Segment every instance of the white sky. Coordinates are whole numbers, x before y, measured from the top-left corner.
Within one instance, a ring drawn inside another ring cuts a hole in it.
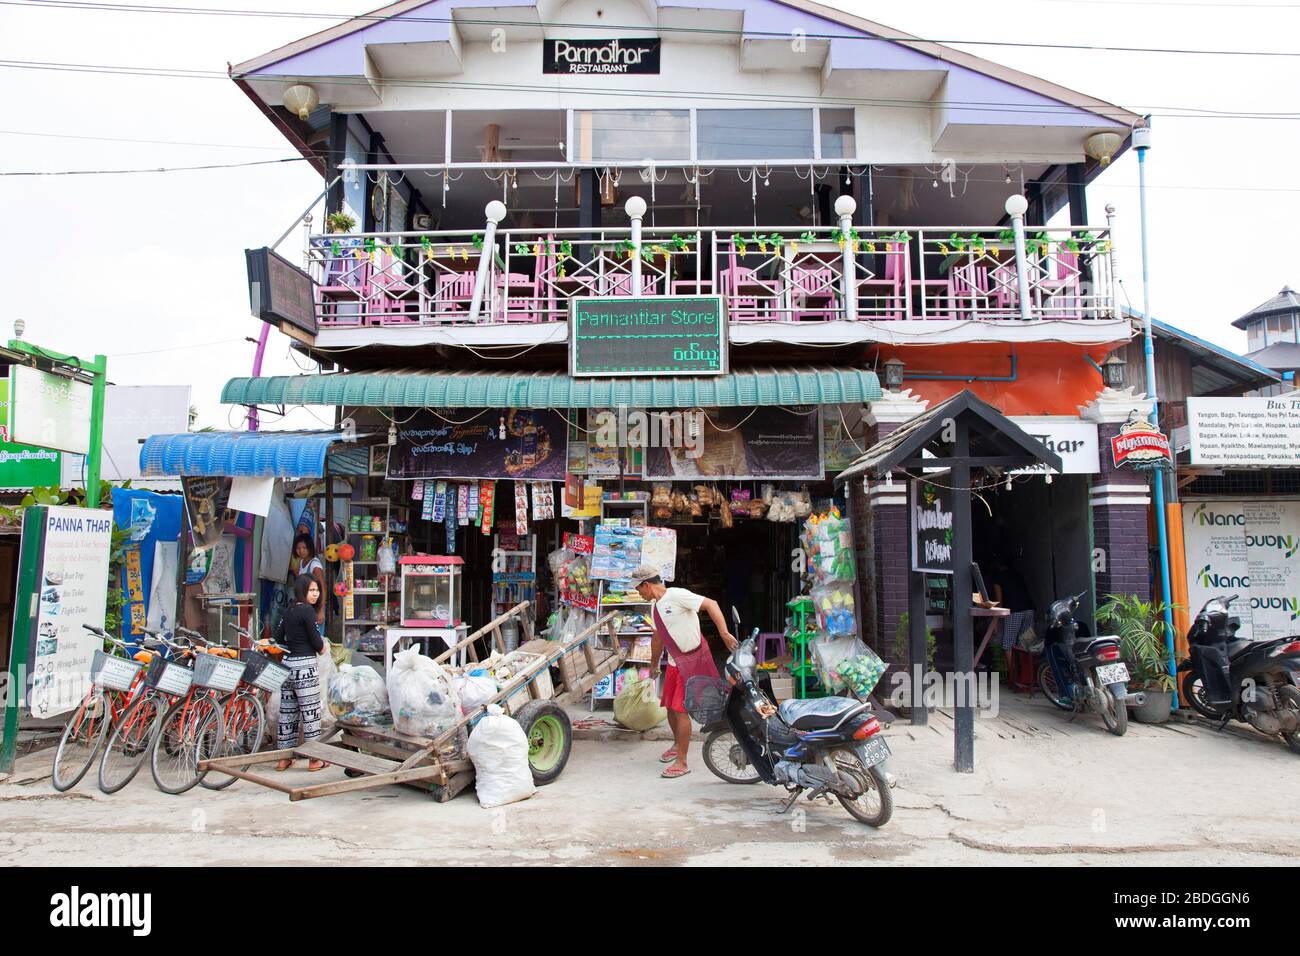
[[[201,426],[239,427],[243,415],[219,404],[220,388],[230,376],[249,374],[259,322],[249,316],[243,249],[270,244],[324,186],[305,163],[149,175],[0,178],[6,244],[0,258],[0,335],[21,315],[33,342],[72,354],[107,353],[111,380],[121,384],[191,384]],[[1300,121],[1160,118],[1161,107],[1190,106],[1217,110],[1299,112],[1300,60],[970,47],[971,52],[1138,111],[1157,113],[1148,167],[1153,314],[1233,350],[1245,351],[1245,336],[1228,323],[1287,284],[1300,283],[1296,260],[1300,189],[1291,171],[1300,146]],[[0,171],[153,167],[256,160],[291,155],[283,139],[237,87],[227,80],[113,76],[0,69]],[[909,4],[841,0],[836,6],[923,37],[1195,48],[1296,50],[1300,6],[1094,0],[1003,0],[995,5],[951,0]],[[220,70],[328,25],[320,20],[76,11],[0,6],[0,59]],[[1136,158],[1130,151],[1089,190],[1090,217],[1099,224],[1108,201],[1119,207],[1118,254],[1127,295],[1141,309]],[[380,4],[339,0],[179,0],[195,6],[355,15]],[[263,374],[296,374],[287,339],[274,333]],[[208,144],[181,146],[15,135],[10,131]],[[320,425],[310,412],[298,411],[287,420],[297,428]]]

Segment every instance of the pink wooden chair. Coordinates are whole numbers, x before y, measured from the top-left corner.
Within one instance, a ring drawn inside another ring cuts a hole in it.
[[[475,272],[444,272],[437,275],[435,296],[425,307],[425,311],[431,314],[436,322],[457,322],[467,317],[472,299],[476,276]]]
[[[955,264],[950,271],[948,283],[951,312],[954,319],[969,320],[977,317],[977,313],[988,310],[990,306],[990,297],[989,268],[983,264]]]
[[[791,308],[793,321],[820,320],[825,322],[839,317],[837,272],[829,267],[810,268],[795,266],[789,270]]]
[[[758,278],[755,269],[739,266],[734,246],[730,246],[728,253],[728,265],[718,274],[719,290],[726,300],[726,305],[732,321],[771,321],[773,305],[780,299],[780,289],[777,282]]]
[[[321,323],[327,325],[362,325],[370,288],[371,267],[368,257],[356,258],[350,249],[344,249],[342,256],[326,258],[323,262],[323,280],[316,288],[317,315]]]
[[[618,272],[616,273],[607,273],[604,278],[606,295],[619,296],[633,296],[631,276],[630,272]],[[662,277],[657,274],[643,269],[641,277],[641,285],[640,296],[657,295]]]
[[[911,286],[909,262],[906,243],[897,242],[887,244],[883,254],[884,264],[883,277],[858,280],[858,309],[860,317],[890,320],[902,320],[908,317],[908,297]]]
[[[418,286],[407,281],[408,268],[402,260],[383,251],[375,253],[376,262],[371,274],[369,294],[367,298],[368,310],[372,324],[385,325],[418,324],[420,308]]]
[[[1057,249],[1048,259],[1046,265],[1047,275],[1038,281],[1043,317],[1058,319],[1083,319],[1081,273],[1079,253]]]

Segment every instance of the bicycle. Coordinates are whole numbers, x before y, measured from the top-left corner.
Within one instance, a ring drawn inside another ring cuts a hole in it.
[[[236,690],[246,666],[237,659],[236,652],[222,644],[212,644],[194,631],[178,627],[175,633],[191,641],[195,651],[192,683],[185,695],[176,701],[165,714],[150,750],[151,775],[160,790],[170,794],[184,793],[201,781],[208,771],[199,771],[199,762],[216,754],[221,746],[224,724],[219,694]]]
[[[141,685],[143,689],[113,728],[104,747],[99,767],[98,782],[101,791],[107,794],[115,793],[131,782],[143,765],[165,714],[175,701],[188,692],[194,675],[186,660],[194,654],[185,644],[168,641],[156,631],[142,628],[148,640],[139,641],[142,651],[137,657],[148,655]],[[180,661],[172,659],[167,654],[180,654]]]
[[[117,723],[132,703],[141,679],[144,663],[136,658],[109,653],[98,647],[94,653],[90,674],[92,686],[65,725],[54,759],[52,782],[56,791],[65,792],[77,784],[86,774],[99,752],[109,728]],[[126,643],[110,636],[101,628],[83,623],[84,628],[105,642],[116,646],[125,652],[129,650]]]
[[[237,652],[246,667],[237,690],[221,698],[222,731],[218,750],[209,757],[251,755],[260,751],[268,736],[264,705],[270,693],[278,691],[291,672],[273,659],[288,652],[275,642],[255,640],[249,631],[231,623],[229,627],[254,646]],[[220,790],[229,787],[238,778],[217,772],[222,779],[214,782],[205,774],[200,782],[207,789]],[[200,739],[210,740],[211,730],[205,726],[200,731]],[[216,721],[217,714],[207,716],[206,721]]]

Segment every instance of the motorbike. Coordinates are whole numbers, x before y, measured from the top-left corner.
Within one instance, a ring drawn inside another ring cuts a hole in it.
[[[786,788],[790,795],[780,812],[785,813],[805,791],[809,800],[835,797],[853,818],[872,827],[883,827],[892,816],[893,802],[888,777],[883,766],[891,751],[881,732],[881,724],[867,703],[844,697],[784,701],[777,707],[758,686],[755,648],[757,629],[731,653],[724,668],[725,683],[686,687],[687,710],[704,724],[704,760],[711,772],[727,782],[741,784],[762,782]]]
[[[1230,613],[1230,607],[1239,595],[1208,600],[1188,630],[1189,658],[1180,664],[1179,670],[1184,676],[1185,695],[1193,708],[1202,715],[1221,722],[1221,727],[1234,718],[1269,736],[1280,736],[1294,753],[1300,753],[1300,634],[1260,642],[1236,638],[1241,621]]]
[[[1084,711],[1100,712],[1107,729],[1118,737],[1127,731],[1129,704],[1142,705],[1146,695],[1127,692],[1128,670],[1122,659],[1122,648],[1117,637],[1094,637],[1082,632],[1087,630],[1074,619],[1084,591],[1072,597],[1059,599],[1050,606],[1042,660],[1037,675],[1039,686],[1048,700],[1060,709],[1073,712],[1075,716]]]

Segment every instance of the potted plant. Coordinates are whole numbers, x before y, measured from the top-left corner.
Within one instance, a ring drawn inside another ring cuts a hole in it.
[[[330,233],[337,234],[345,234],[350,232],[356,227],[356,218],[347,213],[342,211],[337,211],[330,214],[326,217],[327,228]]]
[[[1170,718],[1175,679],[1169,672],[1170,657],[1166,643],[1164,615],[1167,607],[1160,601],[1143,601],[1135,595],[1111,594],[1097,611],[1096,618],[1099,624],[1112,628],[1120,639],[1124,657],[1130,668],[1132,681],[1130,689],[1144,692],[1145,702],[1132,708],[1135,719],[1145,723],[1163,723]]]

